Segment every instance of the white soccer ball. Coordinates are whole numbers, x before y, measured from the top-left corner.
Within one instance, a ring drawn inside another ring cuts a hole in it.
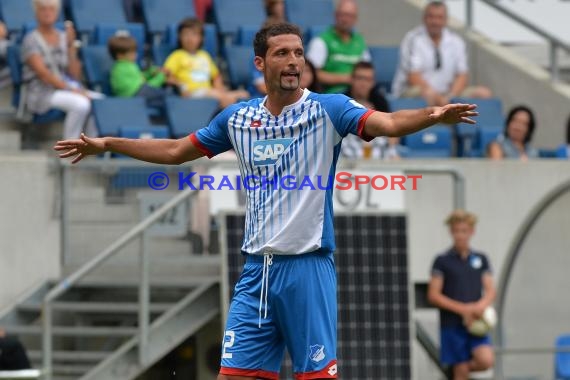
[[[485,309],[482,318],[476,320],[469,326],[468,330],[470,334],[481,337],[487,335],[495,326],[497,322],[497,314],[495,309],[491,305]]]

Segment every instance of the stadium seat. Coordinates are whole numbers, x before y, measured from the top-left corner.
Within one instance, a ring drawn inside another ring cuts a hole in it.
[[[119,136],[127,138],[136,139],[165,138],[169,138],[169,132],[167,126],[135,126],[131,125],[129,126],[121,126],[119,129]]]
[[[314,25],[321,25],[328,26],[334,24],[334,5],[332,0],[287,0],[285,3],[285,13],[287,20],[299,26],[303,32],[305,32]]]
[[[10,72],[13,87],[12,96],[12,106],[18,110],[17,115],[21,120],[25,118],[23,105],[21,103],[20,105],[22,89],[22,64],[20,56],[20,47],[17,45],[10,45],[7,49],[6,57]],[[62,120],[65,116],[65,112],[54,109],[42,114],[33,114],[31,122],[38,125],[51,123],[55,121]]]
[[[144,60],[145,37],[145,32],[143,24],[131,23],[117,24],[101,23],[97,23],[94,30],[93,39],[93,44],[107,46],[108,40],[116,34],[119,33],[125,33],[135,39],[137,43],[138,60],[140,61]]]
[[[570,352],[557,352],[555,355],[555,380],[570,380]],[[556,348],[563,348],[570,349],[570,334],[565,334],[557,337],[555,344]]]
[[[154,64],[158,66],[162,66],[166,60],[167,58],[173,50],[173,48],[168,45],[164,44],[161,44],[157,45],[153,45],[151,48],[151,53],[152,59]]]
[[[192,17],[196,17],[193,0],[170,0],[166,5],[164,0],[142,0],[141,4],[142,6],[143,15],[148,33],[155,36],[161,34],[172,24],[177,24],[185,18]]]
[[[218,38],[216,26],[215,24],[204,24],[204,36],[203,49],[207,51],[214,59],[218,56],[219,52],[218,43]],[[178,35],[177,31],[178,27],[178,24],[170,24],[167,28],[162,41],[163,41],[161,45],[166,45],[170,52],[178,47]]]
[[[226,37],[229,36],[234,37],[241,25],[247,25],[261,27],[262,22],[266,19],[266,15],[262,0],[213,0],[213,11],[219,33]]]
[[[470,157],[486,157],[487,149],[489,144],[499,138],[503,132],[503,127],[495,127],[483,126],[477,129],[477,135],[475,139],[473,149],[471,150]]]
[[[389,99],[390,111],[396,111],[406,109],[418,109],[427,107],[427,102],[422,98],[398,98],[396,99]]]
[[[479,115],[476,119],[476,126],[461,123],[456,126],[456,131],[458,139],[458,155],[461,157],[481,157],[485,156],[485,151],[486,147],[484,141],[483,143],[478,139],[482,136],[493,134],[495,131],[503,128],[504,119],[501,100],[497,98],[484,99],[468,98],[458,98],[451,99],[451,103],[458,103],[477,104]],[[481,128],[484,127],[488,128],[482,133]]]
[[[82,47],[81,52],[84,71],[87,83],[89,88],[103,93],[107,95],[111,95],[110,78],[110,71],[113,64],[113,60],[108,51],[107,46],[92,45],[94,46],[86,46]]]
[[[228,72],[232,88],[237,88],[241,86],[245,89],[250,84],[252,79],[251,64],[254,57],[252,48],[248,46],[226,46],[226,58],[228,66]]]
[[[23,26],[28,23],[35,22],[35,13],[32,5],[32,1],[20,0],[0,0],[0,17],[5,24],[7,29],[10,34],[21,34]],[[60,11],[59,21],[64,21]]]
[[[558,146],[556,150],[556,157],[560,158],[561,159],[566,159],[570,158],[570,151],[567,144],[562,144]]]
[[[308,45],[309,41],[318,36],[330,27],[330,25],[310,25],[306,30],[304,36],[304,41],[305,45]]]
[[[109,98],[93,100],[92,105],[93,113],[98,131],[100,136],[119,136],[121,128],[132,126],[139,127],[152,127],[147,114],[145,99],[141,97],[134,97],[132,98]]]
[[[443,125],[437,125],[428,129],[406,136],[403,141],[404,145],[410,149],[405,156],[412,158],[417,157],[428,158],[447,158],[452,156],[452,138],[451,127]]]
[[[369,48],[373,65],[375,69],[375,78],[378,85],[387,93],[391,91],[393,80],[398,67],[399,57],[399,46],[373,46]]]
[[[252,48],[256,33],[260,30],[258,26],[243,25],[239,27],[236,37],[235,44],[242,46],[246,46]]]
[[[186,136],[195,131],[208,125],[214,114],[218,110],[219,106],[218,102],[214,99],[208,98],[191,98],[169,97],[166,100],[166,114],[172,137],[178,138]]]
[[[122,25],[127,23],[127,19],[125,13],[122,2],[114,0],[70,0],[69,4],[70,8],[70,13],[79,34],[85,35],[89,35],[94,31],[97,24],[117,24]]]

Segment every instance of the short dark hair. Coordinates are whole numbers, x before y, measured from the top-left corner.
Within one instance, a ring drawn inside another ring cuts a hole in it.
[[[178,24],[177,33],[177,42],[178,48],[183,48],[180,40],[180,36],[181,32],[185,29],[195,29],[199,31],[202,37],[202,42],[199,47],[201,47],[203,43],[204,33],[204,26],[203,22],[196,18],[185,18]]]
[[[276,36],[290,34],[296,35],[302,40],[302,33],[299,27],[293,24],[289,23],[276,23],[274,24],[266,25],[260,30],[256,33],[254,41],[254,52],[256,56],[265,57],[268,50],[268,42],[269,38]]]
[[[515,115],[517,113],[520,111],[526,112],[529,116],[528,130],[524,140],[525,144],[530,142],[532,140],[532,136],[535,128],[535,117],[533,111],[528,107],[523,105],[519,105],[512,108],[509,112],[506,119],[504,133],[505,137],[509,137],[508,132],[508,126]]]
[[[353,67],[352,71],[353,75],[358,69],[369,69],[374,70],[374,67],[372,63],[371,62],[363,61],[358,61]]]
[[[112,57],[112,58],[116,60],[118,55],[128,53],[137,50],[137,44],[136,40],[132,37],[127,35],[115,35],[109,39],[107,44],[109,53]]]

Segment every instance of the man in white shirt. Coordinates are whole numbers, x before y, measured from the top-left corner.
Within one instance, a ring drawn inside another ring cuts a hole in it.
[[[421,96],[431,105],[440,105],[448,103],[452,97],[460,97],[487,98],[493,96],[488,88],[481,86],[468,86],[468,67],[465,43],[460,36],[450,31],[447,27],[447,7],[443,2],[435,1],[427,5],[424,12],[424,25],[419,26],[407,33],[401,45],[400,54],[400,64],[394,82],[392,91],[396,97],[414,97]]]

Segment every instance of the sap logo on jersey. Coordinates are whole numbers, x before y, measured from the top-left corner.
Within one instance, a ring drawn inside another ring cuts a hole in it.
[[[287,150],[294,140],[293,138],[283,138],[279,139],[261,140],[253,142],[253,160],[255,166],[262,166],[271,165],[275,164],[281,155]]]

